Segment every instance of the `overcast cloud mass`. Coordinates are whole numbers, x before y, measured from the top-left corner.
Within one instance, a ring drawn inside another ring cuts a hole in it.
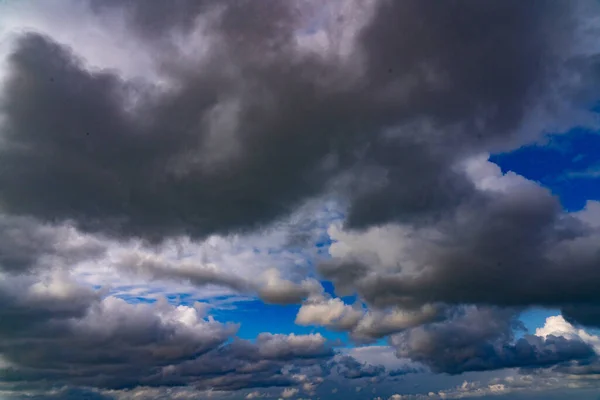
[[[582,207],[570,206],[548,182],[521,174],[517,167],[536,169],[537,158],[524,156],[508,167],[493,157],[533,148],[569,153],[574,147],[556,145],[552,138],[583,132],[597,137],[600,93],[600,6],[593,0],[445,0],[291,0],[155,0],[7,0],[0,7],[0,399],[366,399],[387,400],[485,398],[536,399],[597,399],[600,381],[600,192],[575,190],[582,178],[598,188],[600,156],[573,155],[556,182],[569,182]],[[583,173],[570,171],[584,158],[588,163]]]

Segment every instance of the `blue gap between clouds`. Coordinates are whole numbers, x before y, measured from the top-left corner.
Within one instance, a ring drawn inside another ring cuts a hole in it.
[[[600,200],[600,175],[591,173],[600,167],[600,136],[598,132],[581,129],[574,129],[566,133],[549,135],[545,143],[524,146],[512,152],[491,155],[490,160],[498,165],[504,173],[511,171],[537,182],[548,189],[560,199],[562,205],[566,211],[576,211],[583,208],[587,200]]]
[[[346,345],[351,346],[347,333],[343,332],[334,332],[322,327],[310,326],[299,326],[294,323],[300,305],[273,305],[265,304],[259,300],[236,302],[233,307],[228,309],[214,309],[210,312],[218,320],[226,321],[228,320],[238,322],[241,324],[238,336],[245,339],[254,339],[259,334],[265,332],[276,334],[304,334],[319,333],[330,341],[339,341]],[[320,281],[326,293],[334,296],[334,288],[332,283],[327,281]],[[356,300],[355,296],[341,297],[346,304],[351,304]],[[381,340],[375,344],[386,344],[386,340]]]

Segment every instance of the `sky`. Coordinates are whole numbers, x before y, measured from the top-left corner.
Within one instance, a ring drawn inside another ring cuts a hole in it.
[[[96,399],[100,400],[211,399],[418,400],[423,399],[600,400],[600,4],[592,0],[558,1],[312,0],[154,0],[3,0],[0,7],[0,400]]]

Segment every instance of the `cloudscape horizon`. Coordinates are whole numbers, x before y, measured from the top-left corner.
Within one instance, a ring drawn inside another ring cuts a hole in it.
[[[0,4],[0,399],[87,399],[110,400],[193,399],[334,399],[405,400],[436,399],[600,399],[600,5],[597,1],[509,0],[172,0],[6,0]]]

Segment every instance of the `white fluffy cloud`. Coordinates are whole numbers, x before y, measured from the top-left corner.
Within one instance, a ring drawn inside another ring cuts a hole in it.
[[[300,325],[318,325],[336,329],[349,330],[357,324],[364,314],[363,310],[346,304],[339,298],[323,298],[318,300],[312,299],[301,306],[296,317],[295,322]]]
[[[595,335],[588,333],[585,329],[577,328],[565,320],[562,315],[548,317],[546,320],[544,326],[537,328],[535,332],[536,335],[545,338],[550,335],[561,336],[570,339],[579,339],[593,347],[596,353],[600,354],[600,336]]]

